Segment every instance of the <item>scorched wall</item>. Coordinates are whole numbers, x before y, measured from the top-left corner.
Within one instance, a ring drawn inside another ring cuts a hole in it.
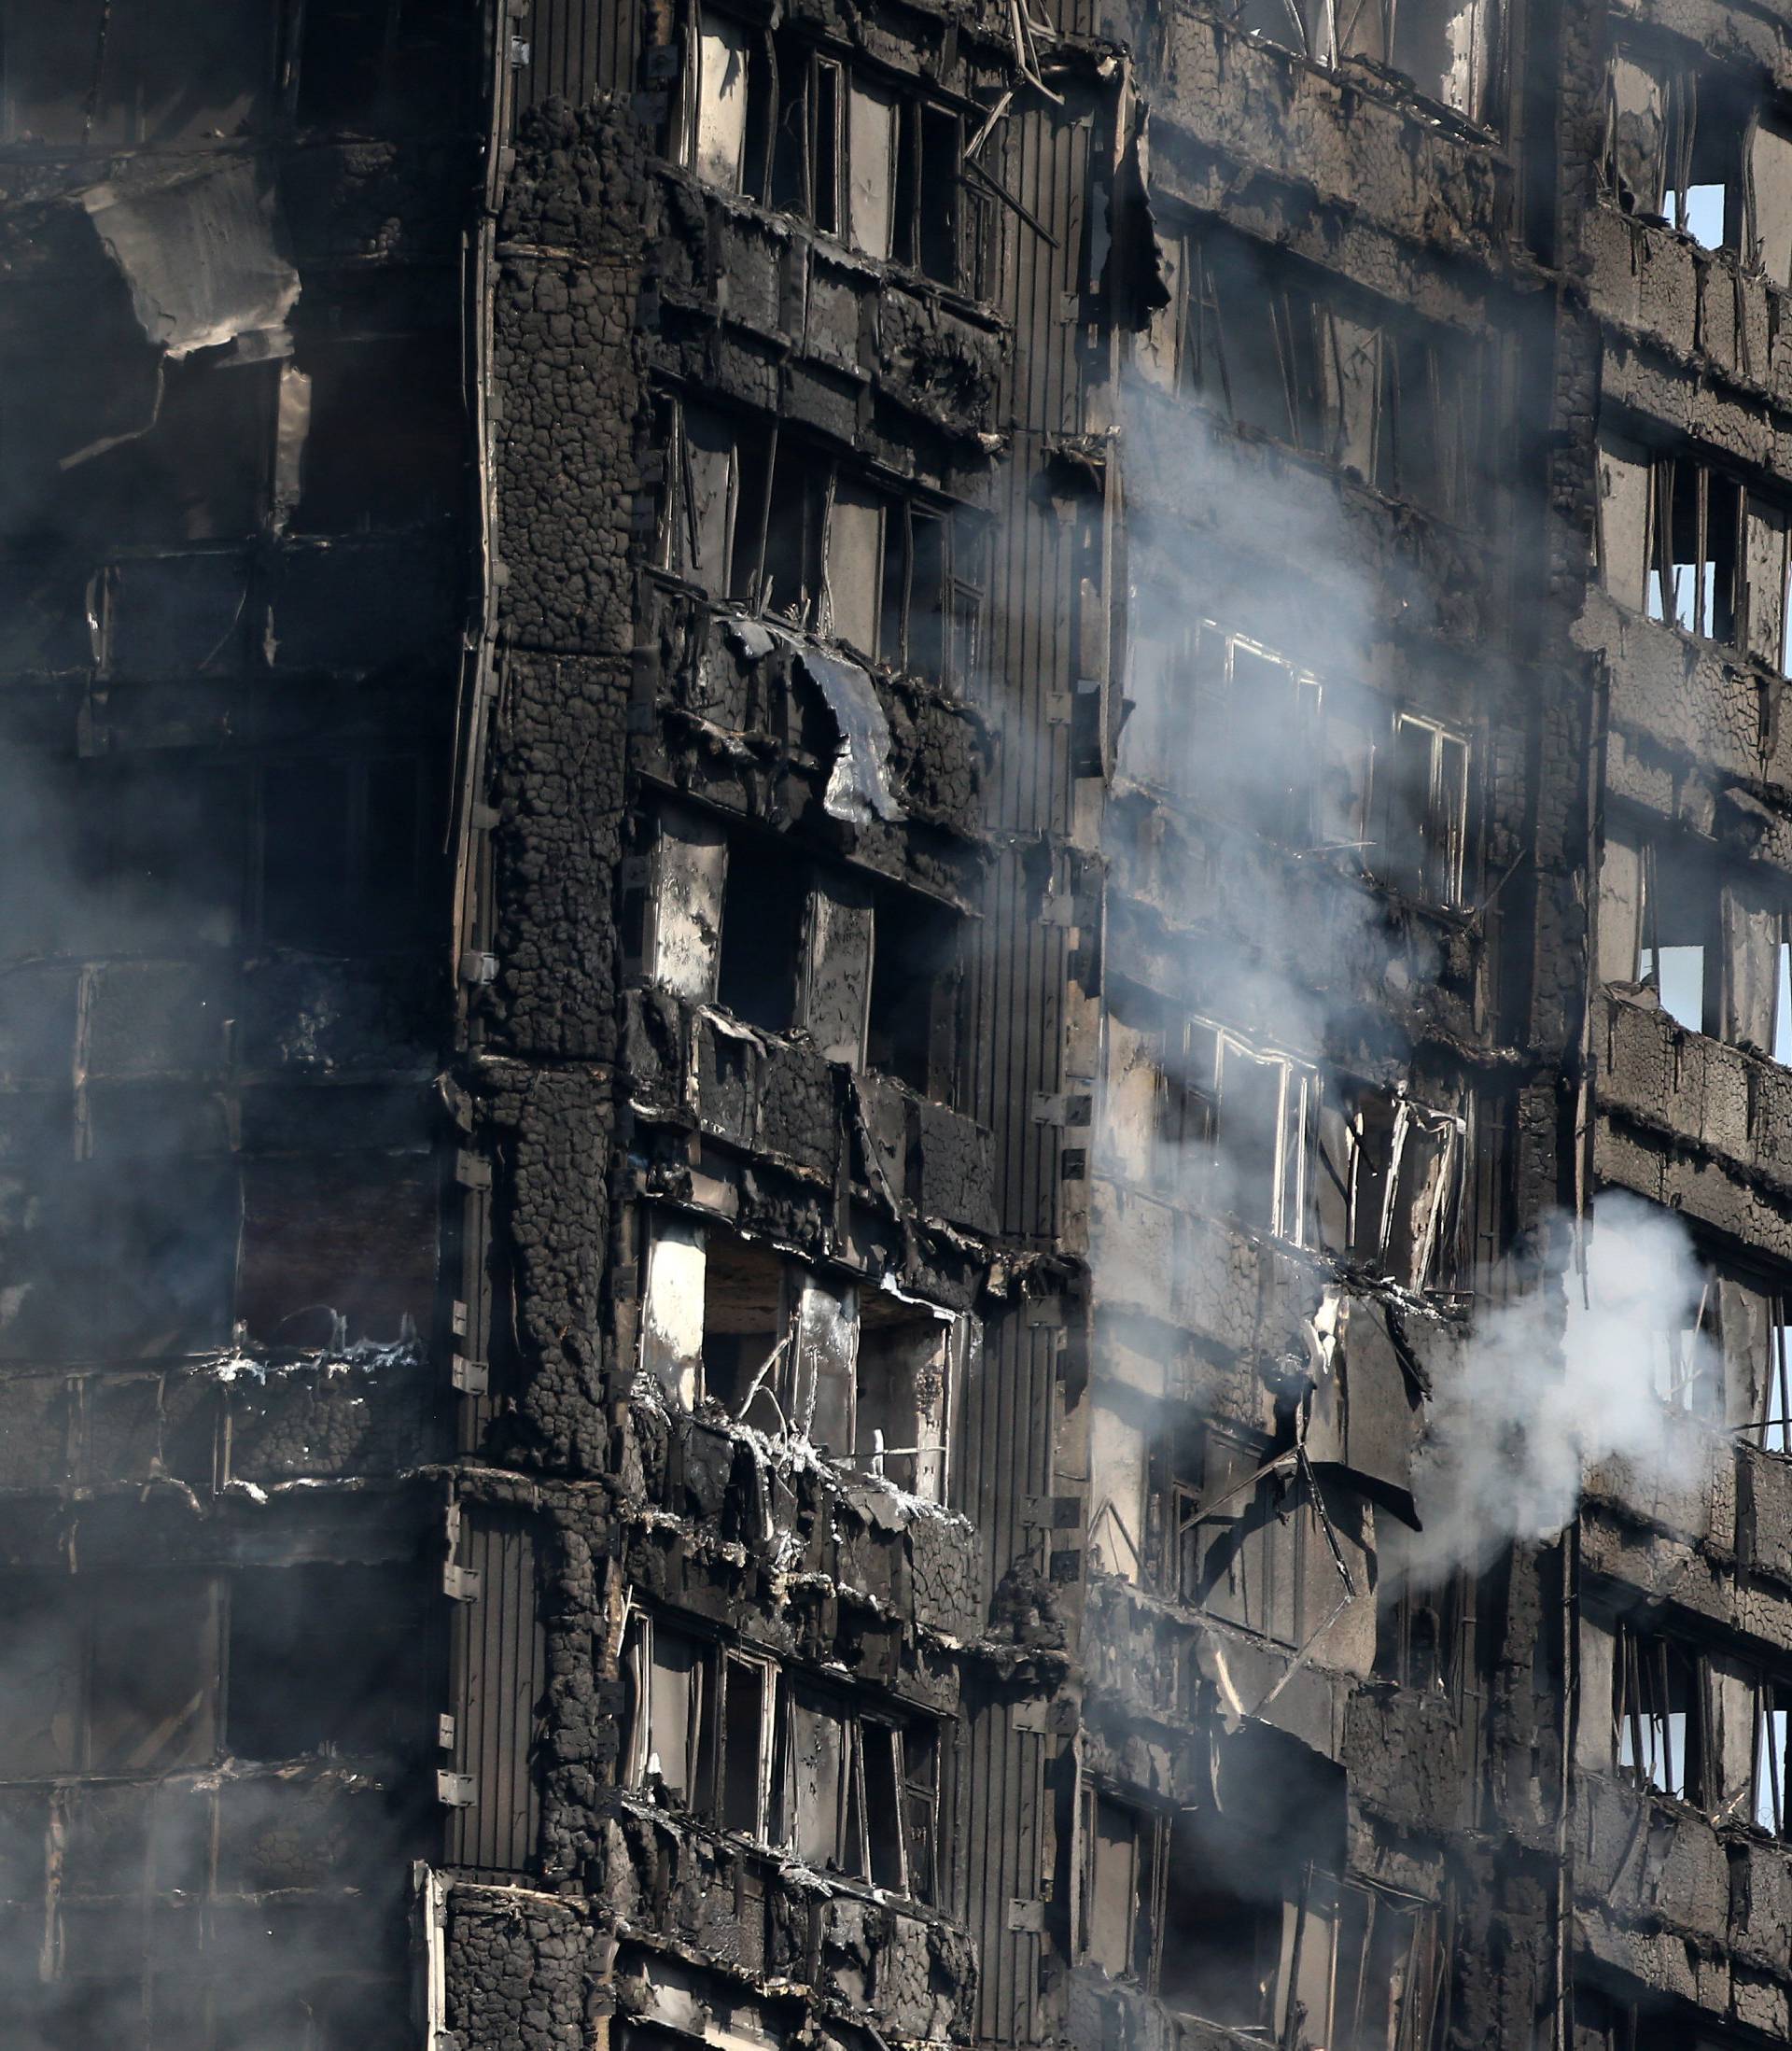
[[[1792,274],[1792,23],[1747,0],[1244,0],[1237,7],[927,0],[69,0],[0,7],[0,1964],[9,2043],[175,2051],[961,2044],[1388,2051],[1757,2044],[1792,2030],[1792,1530],[1786,665],[1792,459],[1782,314]],[[1577,1386],[1598,1256],[1673,1213],[1690,1305],[1625,1332],[1626,1384],[1673,1457],[1604,1461],[1553,1519],[1439,1497],[1437,1454],[1520,1368]]]

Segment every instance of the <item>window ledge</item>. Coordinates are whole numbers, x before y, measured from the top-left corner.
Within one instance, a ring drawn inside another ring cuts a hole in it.
[[[637,1789],[618,1789],[619,1801],[626,1812],[643,1820],[672,1824],[691,1836],[749,1858],[761,1864],[767,1876],[780,1881],[793,1881],[806,1889],[819,1881],[832,1893],[875,1904],[913,1918],[961,1929],[948,1916],[920,1899],[887,1889],[865,1878],[808,1865],[791,1847],[758,1839],[742,1831],[727,1831],[672,1804],[662,1804]]]
[[[1449,105],[1428,94],[1404,73],[1374,60],[1348,55],[1332,65],[1239,25],[1221,12],[1204,7],[1199,10],[1224,30],[1250,47],[1271,52],[1300,71],[1331,82],[1341,91],[1351,91],[1463,147],[1482,149],[1506,166],[1511,162],[1499,129],[1475,120]]]

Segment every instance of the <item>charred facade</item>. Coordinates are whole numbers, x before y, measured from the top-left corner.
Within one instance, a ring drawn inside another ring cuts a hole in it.
[[[0,7],[0,2002],[27,2051],[651,2050],[679,2044],[1565,2051],[1744,2050],[1792,2034],[1792,758],[1780,718],[1792,630],[1792,19],[1769,0],[9,0]],[[1613,1312],[1599,1270],[1621,1247],[1692,1285]]]

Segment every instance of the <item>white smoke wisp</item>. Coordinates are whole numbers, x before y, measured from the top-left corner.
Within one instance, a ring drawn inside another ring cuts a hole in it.
[[[1435,1389],[1413,1486],[1423,1530],[1412,1541],[1407,1565],[1415,1579],[1432,1581],[1453,1567],[1482,1568],[1508,1543],[1550,1541],[1575,1518],[1589,1469],[1621,1459],[1644,1487],[1682,1487],[1698,1478],[1701,1440],[1662,1398],[1662,1368],[1672,1340],[1689,1349],[1685,1365],[1701,1379],[1718,1372],[1713,1342],[1695,1329],[1709,1280],[1677,1215],[1617,1190],[1600,1197],[1587,1242],[1584,1277],[1575,1255],[1575,1235],[1566,1221],[1557,1220],[1548,1253],[1521,1296],[1483,1314],[1449,1374]]]

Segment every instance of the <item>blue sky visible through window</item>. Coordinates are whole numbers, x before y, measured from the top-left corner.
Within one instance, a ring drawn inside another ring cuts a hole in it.
[[[1726,188],[1721,184],[1703,184],[1687,187],[1686,194],[1686,232],[1703,247],[1716,249],[1724,246]],[[1678,218],[1677,194],[1671,189],[1664,198],[1663,209],[1670,221]]]
[[[1662,1009],[1687,1030],[1696,1033],[1703,1031],[1704,948],[1699,946],[1667,946],[1659,949],[1659,972],[1656,982]],[[1645,948],[1640,954],[1638,976],[1645,980],[1656,972],[1656,950]],[[1782,951],[1782,977],[1785,973],[1784,948]]]
[[[1792,946],[1783,942],[1778,948],[1778,975],[1772,1054],[1774,1061],[1784,1065],[1792,1066]]]

